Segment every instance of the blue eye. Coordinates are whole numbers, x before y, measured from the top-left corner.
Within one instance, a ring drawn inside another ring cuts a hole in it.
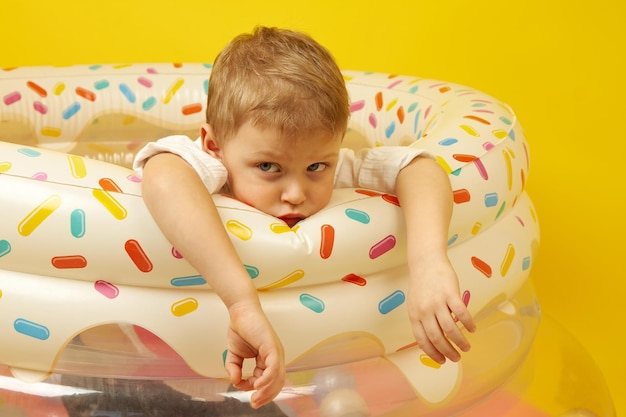
[[[317,162],[319,163],[314,163],[310,165],[309,164],[308,170],[310,171],[317,172],[322,171],[326,168],[326,164]]]
[[[262,162],[264,163],[259,163],[257,166],[261,171],[266,172],[278,172],[279,170],[277,164],[269,162]]]

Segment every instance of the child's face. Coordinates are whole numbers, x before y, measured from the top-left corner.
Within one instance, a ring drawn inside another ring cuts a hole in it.
[[[223,162],[229,174],[229,185],[233,197],[268,214],[281,219],[291,227],[322,209],[330,199],[334,184],[334,177],[342,137],[315,136],[290,140],[281,139],[276,129],[259,129],[246,122],[236,134],[219,147],[212,136],[211,128],[203,129],[203,147],[206,151]]]

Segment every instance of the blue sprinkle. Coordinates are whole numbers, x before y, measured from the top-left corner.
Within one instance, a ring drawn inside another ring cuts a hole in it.
[[[94,82],[94,88],[97,90],[101,90],[109,87],[109,81],[107,80],[101,80]]]
[[[38,151],[33,149],[25,148],[21,148],[17,150],[19,151],[18,152],[26,156],[31,157],[36,157],[41,156],[41,152]]]
[[[50,337],[50,333],[49,329],[45,326],[22,318],[17,318],[14,323],[14,329],[19,333],[41,340],[46,340]]]
[[[522,262],[522,269],[525,271],[529,269],[531,265],[531,258],[529,257],[525,257]]]
[[[69,119],[77,113],[81,108],[80,104],[77,102],[75,102],[66,109],[62,114],[62,116],[64,120],[68,120]]]
[[[503,116],[502,116],[498,119],[500,120],[504,123],[508,125],[511,125],[512,123],[509,119]]]
[[[457,234],[455,234],[448,240],[447,245],[449,246],[453,245],[458,239],[459,235]]]
[[[245,268],[247,272],[251,279],[254,279],[258,277],[259,275],[259,269],[256,267],[249,265],[244,265]]]
[[[72,236],[77,237],[75,238],[80,238],[84,236],[86,231],[86,218],[84,210],[80,209],[76,209],[71,212],[70,217],[70,227]]]
[[[10,243],[6,240],[0,240],[0,257],[2,257],[10,253],[11,251],[11,247]]]
[[[356,209],[348,208],[345,211],[346,216],[351,219],[364,224],[369,224],[370,220],[370,216],[365,212]]]
[[[395,123],[393,120],[385,130],[385,134],[388,140],[391,136],[392,136],[395,130]]]
[[[126,98],[130,103],[135,103],[136,99],[135,95],[128,86],[124,83],[120,83],[119,88],[119,89]]]
[[[205,63],[202,65],[206,68],[210,69],[212,68],[212,64],[210,63]]]
[[[103,66],[101,65],[92,65],[87,68],[90,70],[97,70],[101,68]]]
[[[381,314],[387,314],[395,309],[404,303],[406,298],[404,293],[400,290],[396,290],[396,291],[389,295],[379,302],[378,309]]]
[[[412,103],[408,108],[407,113],[411,113],[412,112],[416,109],[419,104],[420,103],[414,102],[416,103]]]
[[[156,105],[157,101],[155,97],[151,96],[142,103],[142,108],[146,111],[150,110],[150,109]]]
[[[414,86],[409,89],[409,92],[414,94],[418,91],[419,87],[418,86]]]
[[[459,141],[455,138],[447,138],[442,140],[438,143],[442,146],[450,146],[458,142]]]
[[[204,94],[206,95],[208,94],[209,80],[207,80],[209,79],[205,80],[203,84],[204,88]]]
[[[481,107],[485,107],[486,105],[486,103],[476,103],[472,104],[472,107],[476,108]]]
[[[418,130],[419,119],[421,114],[421,109],[419,109],[416,114],[415,116],[413,130],[415,132],[419,131]],[[419,137],[421,137],[421,131],[418,136]]]
[[[300,294],[300,300],[301,304],[307,308],[317,313],[321,313],[325,310],[325,305],[323,301],[318,298],[313,296],[309,294]]]
[[[484,203],[486,207],[493,207],[497,205],[498,203],[499,198],[497,193],[489,193],[484,195]]]
[[[459,176],[462,170],[462,168],[461,167],[451,172],[451,175],[458,176]]]
[[[515,136],[515,132],[512,130],[510,130],[508,134],[509,138],[510,137],[514,142],[516,138]]]
[[[206,284],[206,280],[202,276],[198,275],[189,276],[173,278],[171,281],[171,285],[176,287],[180,287],[197,286]]]

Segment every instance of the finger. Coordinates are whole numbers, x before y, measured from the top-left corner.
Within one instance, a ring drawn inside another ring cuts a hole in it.
[[[450,313],[448,313],[439,318],[439,323],[440,327],[443,332],[444,336],[449,340],[448,344],[452,347],[449,341],[452,341],[461,351],[467,352],[470,348],[469,342],[457,324],[454,318]]]
[[[460,359],[460,354],[454,347],[446,336],[444,328],[452,330],[452,326],[458,333],[458,329],[449,313],[442,318],[439,316],[435,319],[429,320],[424,326],[427,335],[434,348],[442,355],[456,363]]]
[[[423,325],[420,323],[416,323],[413,327],[413,333],[416,341],[420,349],[433,360],[438,363],[442,365],[445,363],[446,359],[444,355],[432,344],[424,329]]]
[[[229,377],[232,384],[237,387],[242,381],[242,376],[243,358],[233,354],[231,351],[228,351],[226,356],[225,363],[225,369]]]
[[[450,303],[450,309],[456,319],[456,321],[461,322],[464,328],[470,332],[474,332],[476,329],[476,325],[474,321],[472,316],[469,311],[466,307],[465,304],[460,301],[455,303],[453,302]]]

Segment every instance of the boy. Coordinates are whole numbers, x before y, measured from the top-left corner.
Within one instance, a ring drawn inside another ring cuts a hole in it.
[[[457,277],[447,257],[447,236],[452,207],[452,194],[447,175],[431,158],[420,156],[421,150],[404,147],[380,147],[355,153],[340,147],[349,119],[349,100],[342,74],[329,52],[308,36],[298,32],[259,27],[253,33],[237,36],[216,58],[211,74],[207,102],[207,122],[201,126],[201,137],[195,142],[184,136],[172,136],[146,146],[137,156],[135,167],[143,177],[142,187],[145,203],[164,234],[209,283],[223,301],[230,314],[228,355],[225,366],[234,386],[243,390],[256,389],[251,399],[253,407],[259,407],[271,401],[284,385],[285,373],[282,345],[261,308],[257,293],[222,224],[210,194],[216,192],[225,193],[283,221],[291,227],[322,209],[329,201],[333,188],[364,187],[397,194],[406,221],[409,276],[408,309],[414,335],[419,346],[438,363],[461,358],[453,343],[464,352],[471,347],[454,320],[460,321],[467,330],[474,331],[475,325],[460,296]],[[247,358],[255,358],[256,366],[251,377],[242,380],[242,363]]]

